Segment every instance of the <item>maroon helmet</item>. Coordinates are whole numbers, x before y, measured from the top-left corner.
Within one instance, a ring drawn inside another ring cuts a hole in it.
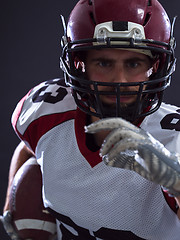
[[[174,20],[172,26],[166,12],[157,0],[80,0],[73,9],[69,18],[67,29],[63,20],[65,33],[62,39],[62,48],[61,67],[65,74],[65,78],[67,85],[71,87],[74,98],[78,107],[87,113],[101,118],[108,117],[122,117],[132,122],[154,112],[159,108],[162,101],[164,91],[170,83],[171,75],[174,72],[176,59],[174,55],[175,44],[175,40],[173,36],[173,32]],[[136,51],[147,55],[152,59],[159,59],[160,64],[157,73],[152,76],[148,81],[141,82],[119,83],[96,82],[88,79],[85,70],[78,69],[74,62],[77,55],[84,62],[86,51],[93,49],[101,49],[103,48],[116,48]],[[111,108],[100,101],[100,95],[116,95],[116,108]],[[137,95],[136,102],[122,108],[120,101],[120,95]],[[98,86],[110,86],[115,90],[111,92],[98,90]],[[138,90],[132,92],[128,90],[130,86],[138,86]],[[127,87],[127,91],[123,90]]]

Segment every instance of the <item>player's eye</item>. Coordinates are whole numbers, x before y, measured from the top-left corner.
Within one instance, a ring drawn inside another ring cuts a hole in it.
[[[138,61],[130,60],[132,61],[128,61],[126,64],[127,67],[133,69],[137,68],[141,66],[141,63]]]
[[[149,62],[144,60],[145,59],[134,58],[136,59],[128,59],[125,63],[125,68],[127,72],[127,73],[131,74],[129,73],[134,74],[138,74],[146,72],[148,70],[150,66]]]
[[[98,64],[99,66],[104,68],[108,68],[112,66],[112,63],[110,61],[106,60],[102,60],[98,62]]]

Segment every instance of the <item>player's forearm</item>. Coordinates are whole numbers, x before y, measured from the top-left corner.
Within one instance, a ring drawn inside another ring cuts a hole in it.
[[[9,209],[9,196],[11,188],[12,183],[15,175],[18,170],[23,164],[25,162],[33,155],[33,151],[32,153],[31,150],[27,148],[23,142],[21,142],[16,148],[12,157],[9,171],[9,175],[7,191],[5,203],[3,211],[5,211]]]

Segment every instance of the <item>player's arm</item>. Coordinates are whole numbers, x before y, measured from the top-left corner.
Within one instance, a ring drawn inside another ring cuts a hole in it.
[[[168,191],[172,196],[173,194],[180,208],[180,154],[168,151],[163,145],[150,134],[143,130],[120,118],[106,118],[93,123],[86,127],[85,126],[85,131],[89,133],[95,133],[99,131],[106,130],[111,131],[105,139],[101,147],[100,151],[100,155],[104,161],[107,165],[113,167],[117,167],[134,171],[141,175],[143,177],[162,186],[164,190]],[[178,210],[178,216],[180,219],[180,210]],[[131,152],[131,155],[128,153]]]
[[[12,157],[10,166],[9,175],[7,191],[5,203],[3,211],[5,212],[5,211],[9,210],[9,196],[12,183],[15,175],[18,170],[23,164],[25,162],[31,157],[35,154],[22,142],[20,142],[18,146],[16,148]]]

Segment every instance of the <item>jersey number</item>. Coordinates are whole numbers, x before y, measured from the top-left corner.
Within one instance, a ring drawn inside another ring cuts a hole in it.
[[[34,93],[33,98],[32,97],[33,102],[39,102],[43,101],[49,103],[54,104],[60,101],[62,101],[67,94],[67,90],[66,89],[59,86],[58,86],[58,82],[51,81],[48,81],[48,85],[46,85],[41,88]],[[48,87],[52,84],[58,87],[53,92],[48,90]]]
[[[48,207],[49,212],[57,219],[59,220],[59,228],[62,235],[62,240],[95,240],[99,239],[106,240],[118,240],[120,239],[125,240],[129,239],[138,240],[145,240],[128,231],[124,231],[106,228],[103,227],[98,230],[94,232],[90,232],[89,230],[79,226],[73,222],[70,218],[66,216],[56,212]]]
[[[180,131],[180,108],[179,110],[178,108],[177,113],[174,113],[166,115],[161,121],[160,123],[162,128],[162,129],[166,129]]]

